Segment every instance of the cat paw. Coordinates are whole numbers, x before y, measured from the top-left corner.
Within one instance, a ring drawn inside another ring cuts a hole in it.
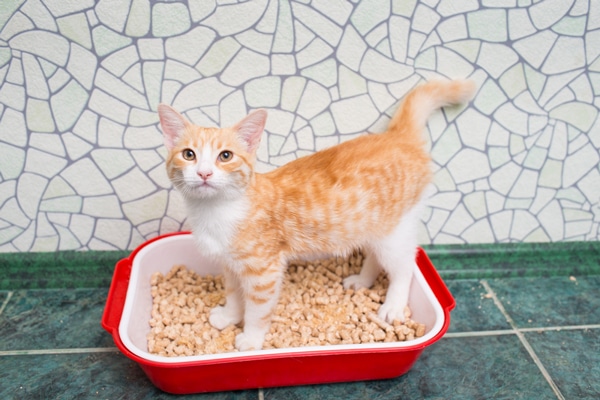
[[[385,321],[391,324],[395,319],[401,322],[405,322],[404,306],[397,304],[388,304],[388,302],[384,302],[380,307],[378,311],[378,316]]]
[[[235,341],[235,347],[240,351],[261,350],[264,342],[264,334],[250,334],[243,332],[236,336]]]
[[[367,288],[371,287],[372,283],[366,279],[357,274],[355,275],[351,275],[344,279],[343,281],[343,285],[344,289],[351,289],[358,290],[363,288]]]
[[[217,329],[222,330],[228,326],[237,324],[241,322],[241,318],[232,314],[233,313],[228,312],[227,308],[223,306],[217,306],[210,311],[209,321],[212,326]]]

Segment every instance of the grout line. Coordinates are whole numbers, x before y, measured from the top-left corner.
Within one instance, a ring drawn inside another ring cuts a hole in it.
[[[600,324],[590,324],[588,325],[573,325],[561,326],[543,327],[519,328],[519,332],[538,332],[550,331],[573,330],[583,330],[596,329],[600,329]]]
[[[119,352],[118,348],[114,347],[107,347],[105,348],[83,348],[61,349],[50,349],[28,350],[16,350],[0,351],[0,357],[5,356],[28,355],[49,355],[72,354],[97,353],[104,353]]]
[[[553,326],[551,327],[530,328],[481,331],[452,332],[444,334],[443,339],[478,337],[484,337],[508,335],[518,335],[523,332],[541,332],[550,331],[573,330],[579,330],[600,329],[600,324],[591,324],[588,325]],[[46,355],[69,354],[96,353],[106,353],[120,351],[115,347],[102,347],[100,348],[76,348],[54,349],[33,349],[0,351],[0,356],[29,355]],[[264,394],[263,389],[259,389],[259,400],[264,400]],[[5,305],[7,301],[0,309],[0,315]]]
[[[447,333],[442,337],[447,338],[455,338],[476,337],[495,336],[516,334],[515,329],[506,329],[504,330],[474,331],[453,332]],[[517,331],[524,332],[540,332],[568,330],[589,330],[600,329],[600,324],[591,324],[587,325],[578,325],[558,326],[542,327],[520,328]]]
[[[8,304],[8,303],[12,297],[13,293],[13,291],[9,291],[7,295],[7,297],[3,303],[0,307],[0,314],[1,316],[3,312]]]
[[[559,400],[565,400],[565,398],[537,355],[523,334],[523,332],[519,330],[514,321],[510,316],[497,296],[486,280],[481,280],[480,282],[491,296],[495,304],[506,319],[512,328],[526,350],[544,377]]]
[[[494,336],[509,335],[513,335],[515,334],[514,330],[491,330],[489,331],[482,331],[460,332],[452,332],[444,334],[443,338],[458,338],[479,337]]]

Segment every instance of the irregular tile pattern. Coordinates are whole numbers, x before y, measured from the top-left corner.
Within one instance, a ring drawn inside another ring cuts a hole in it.
[[[527,241],[598,240],[600,219],[600,119],[600,3],[592,0],[514,0],[510,1],[396,0],[331,1],[321,0],[191,0],[187,1],[133,0],[66,1],[56,0],[7,0],[0,3],[0,252],[34,251],[128,249],[157,234],[186,228],[180,196],[172,191],[164,170],[162,140],[155,111],[159,101],[171,103],[198,124],[230,124],[252,108],[268,108],[270,117],[259,153],[259,171],[266,171],[296,158],[354,137],[364,131],[382,132],[399,99],[420,80],[435,76],[472,77],[482,87],[470,108],[449,109],[432,117],[428,129],[435,165],[435,187],[420,232],[421,243],[485,243]]]

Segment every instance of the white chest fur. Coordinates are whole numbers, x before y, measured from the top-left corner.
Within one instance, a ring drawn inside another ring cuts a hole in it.
[[[247,202],[243,199],[228,200],[218,199],[211,199],[209,200],[192,200],[186,201],[189,221],[199,249],[203,254],[226,259],[230,253],[230,246],[237,229],[238,224],[245,219],[248,209]]]

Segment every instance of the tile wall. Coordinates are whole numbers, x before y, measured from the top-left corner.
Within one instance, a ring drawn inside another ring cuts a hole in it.
[[[367,131],[382,132],[399,99],[420,80],[436,76],[472,77],[481,87],[471,107],[447,110],[433,116],[427,129],[435,164],[435,191],[424,214],[420,234],[421,243],[552,242],[570,240],[598,240],[600,217],[600,121],[600,2],[592,0],[367,0],[359,1],[299,0],[195,0],[183,1],[135,0],[3,0],[0,4],[0,252],[129,249],[158,234],[187,228],[180,198],[172,189],[164,170],[164,150],[155,110],[159,102],[171,103],[195,123],[208,125],[231,124],[253,108],[267,108],[270,116],[259,153],[259,171],[265,171]]]

